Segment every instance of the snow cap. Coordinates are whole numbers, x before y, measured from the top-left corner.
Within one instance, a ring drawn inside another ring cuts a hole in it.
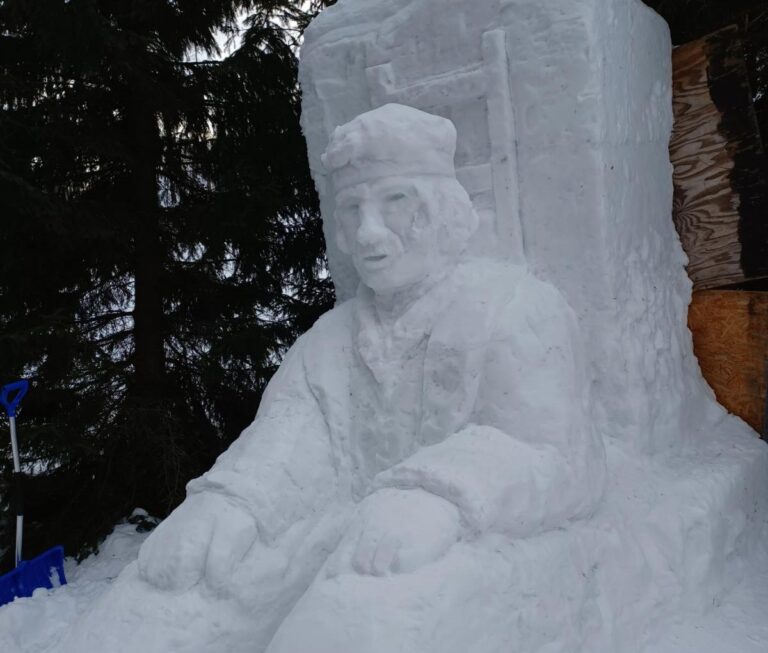
[[[336,191],[373,179],[395,176],[430,175],[455,178],[454,159],[457,135],[456,129],[450,120],[399,104],[388,104],[362,114],[334,130],[322,159],[325,169],[330,174]]]

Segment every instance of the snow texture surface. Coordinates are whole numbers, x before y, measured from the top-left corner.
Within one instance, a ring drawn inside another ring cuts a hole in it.
[[[742,641],[742,653],[768,645],[762,625],[747,623],[747,599],[765,594],[768,449],[747,426],[720,407],[698,372],[685,319],[691,290],[671,218],[671,171],[666,147],[671,126],[669,37],[665,23],[637,0],[342,0],[310,27],[302,55],[303,119],[313,173],[320,191],[332,272],[341,302],[296,343],[270,384],[254,422],[204,476],[189,484],[187,500],[153,533],[115,581],[80,602],[66,629],[48,629],[37,643],[25,639],[24,616],[79,595],[77,587],[0,609],[18,649],[56,652],[229,653],[503,653],[669,653],[726,651],[716,643]]]
[[[55,590],[38,589],[31,598],[20,599],[0,608],[0,650],[4,653],[37,653],[53,650],[64,633],[108,590],[110,585],[128,563],[136,559],[138,549],[147,536],[137,532],[134,525],[122,524],[117,526],[100,547],[99,553],[88,558],[79,565],[71,558],[65,559],[65,573],[69,583]]]
[[[0,609],[0,649],[5,653],[41,653],[54,650],[57,642],[78,619],[89,612],[98,598],[104,594],[124,567],[135,561],[139,547],[147,535],[137,533],[132,525],[120,525],[101,547],[99,553],[77,566],[71,558],[66,561],[69,584],[52,592],[41,590],[32,598],[17,601]],[[646,636],[649,643],[642,649],[642,653],[764,653],[768,648],[768,628],[763,613],[768,597],[768,565],[753,568],[753,573],[701,617],[676,613]],[[177,623],[176,641],[181,641],[186,625]],[[109,649],[92,648],[88,653],[109,653]],[[219,619],[217,612],[208,615],[210,622]],[[170,653],[180,649],[170,644],[166,650]],[[151,622],[142,626],[151,631]]]

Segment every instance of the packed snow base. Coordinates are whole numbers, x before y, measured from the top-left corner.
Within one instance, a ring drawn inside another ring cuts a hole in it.
[[[31,598],[19,599],[0,608],[0,650],[4,653],[40,653],[54,649],[62,636],[80,618],[89,611],[96,600],[106,592],[125,566],[136,559],[140,545],[145,540],[147,533],[138,533],[135,525],[126,523],[117,526],[100,547],[97,555],[92,555],[78,565],[72,557],[65,560],[65,571],[69,584],[50,591],[43,589],[37,590]]]
[[[33,598],[20,600],[0,608],[0,650],[4,653],[106,653],[128,651],[176,653],[182,651],[253,651],[247,640],[250,616],[228,603],[199,595],[186,597],[189,622],[177,617],[165,623],[157,616],[177,602],[178,596],[149,596],[136,579],[136,556],[146,534],[137,533],[133,525],[119,525],[95,555],[78,566],[71,560],[66,561],[70,584],[51,592],[40,590]],[[636,619],[642,605],[632,605],[627,596],[614,606],[641,636],[634,649],[643,653],[764,653],[768,648],[768,628],[763,613],[768,597],[768,553],[759,549],[735,565],[733,559],[720,569],[726,588],[714,593],[698,593],[693,585],[686,589],[676,582],[668,583],[664,592],[677,596],[678,610],[658,611],[649,628],[643,629]],[[682,533],[679,511],[653,509],[659,499],[673,500],[660,488],[672,487],[686,477],[695,496],[689,502],[701,508],[700,531],[709,528],[703,498],[720,493],[734,469],[751,468],[752,442],[745,448],[734,446],[731,437],[721,445],[732,453],[725,456],[702,452],[696,458],[662,467],[634,463],[617,451],[639,486],[630,492],[621,477],[609,479],[608,488],[624,487],[625,505],[616,504],[603,513],[628,507],[640,511],[637,521],[674,524],[673,532]],[[126,572],[117,582],[133,587],[134,600],[112,610],[109,623],[87,649],[62,646],[60,641],[81,622],[89,619],[126,564]],[[607,564],[626,565],[635,582],[625,587],[615,587],[603,603],[609,607],[616,596],[653,585],[648,575],[670,565],[659,543],[654,545],[655,554],[634,569],[616,541],[613,558]],[[532,588],[535,594],[527,599],[546,609],[533,570],[524,568],[514,582],[521,595]],[[694,567],[712,558],[702,552],[706,545],[702,543],[699,549],[690,547],[688,557],[692,577],[697,576]],[[566,582],[572,571],[573,559],[561,559],[549,573]],[[523,543],[532,559],[546,556],[547,538],[538,547],[535,542]],[[464,613],[452,615],[482,643],[484,637]],[[570,583],[558,583],[558,599],[566,603],[573,594]],[[585,647],[581,649],[553,648],[569,652],[601,650]],[[151,603],[137,612],[138,599]],[[654,592],[647,590],[646,601],[652,600]],[[490,601],[482,601],[488,610],[494,608]],[[463,653],[478,650],[470,645]],[[238,648],[226,647],[239,640]],[[370,615],[371,624],[378,623],[374,615]],[[517,650],[508,645],[503,652]]]

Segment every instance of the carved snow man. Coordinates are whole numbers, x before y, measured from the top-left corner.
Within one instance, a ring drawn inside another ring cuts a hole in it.
[[[265,394],[256,419],[207,474],[189,484],[187,500],[148,538],[139,556],[140,576],[157,588],[180,591],[196,586],[241,603],[261,626],[252,650],[264,651],[283,622],[268,651],[300,653],[330,649],[334,644],[314,638],[308,616],[317,613],[311,588],[348,577],[378,581],[372,600],[385,600],[402,579],[432,568],[454,548],[491,536],[507,541],[538,534],[591,514],[602,492],[604,452],[589,423],[588,384],[575,316],[557,291],[519,267],[462,256],[478,218],[454,171],[456,132],[451,121],[394,103],[367,112],[335,130],[323,160],[335,189],[337,230],[340,249],[350,257],[361,279],[358,295],[327,313],[293,346]],[[353,602],[336,610],[342,621],[368,609]],[[355,652],[386,650],[356,642]]]

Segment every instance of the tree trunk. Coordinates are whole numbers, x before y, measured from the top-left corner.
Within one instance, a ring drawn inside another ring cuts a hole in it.
[[[165,359],[162,281],[163,271],[163,252],[159,217],[157,170],[160,156],[159,134],[157,120],[153,110],[142,102],[141,93],[136,92],[128,120],[134,148],[134,153],[129,188],[129,205],[135,206],[135,217],[133,224],[135,286],[134,291],[134,378],[129,390],[132,397],[145,399],[160,399],[164,394]]]

